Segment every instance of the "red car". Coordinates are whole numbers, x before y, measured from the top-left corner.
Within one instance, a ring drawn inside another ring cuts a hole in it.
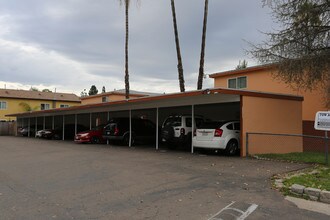
[[[90,143],[94,144],[103,143],[104,141],[103,136],[102,138],[103,130],[105,125],[100,125],[90,130],[89,130],[77,133],[74,138],[74,141],[77,143]]]

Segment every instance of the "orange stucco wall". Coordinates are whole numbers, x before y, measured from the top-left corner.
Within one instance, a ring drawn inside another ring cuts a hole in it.
[[[302,102],[300,101],[277,99],[243,96],[242,99],[242,116],[243,120],[242,125],[242,156],[246,156],[246,132],[248,132],[282,134],[302,134]],[[303,145],[302,138],[279,137],[255,135],[251,135],[249,138],[249,154],[276,153],[301,152],[303,151]]]
[[[229,75],[221,77],[214,78],[214,86],[228,88],[228,79],[243,76],[247,76],[247,90],[252,90],[266,92],[285,94],[298,95],[304,97],[303,108],[303,120],[314,121],[316,112],[319,111],[323,111],[327,110],[324,106],[324,92],[322,89],[318,88],[312,91],[304,91],[291,88],[289,85],[273,77],[270,70],[261,70],[242,74]]]

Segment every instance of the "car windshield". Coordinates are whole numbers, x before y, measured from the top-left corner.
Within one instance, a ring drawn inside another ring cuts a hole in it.
[[[169,118],[165,121],[164,126],[181,126],[181,117],[171,117]]]

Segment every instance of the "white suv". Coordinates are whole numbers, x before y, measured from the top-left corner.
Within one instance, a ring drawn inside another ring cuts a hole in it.
[[[170,116],[164,120],[161,130],[161,141],[169,144],[169,147],[175,148],[178,144],[187,146],[191,143],[192,125],[192,119],[191,115],[177,115],[173,116]],[[194,128],[196,129],[199,125],[203,123],[204,121],[203,117],[199,116],[195,116],[195,118],[194,123],[195,121]]]
[[[240,121],[213,121],[211,122],[206,122],[201,125],[199,129],[196,130],[196,134],[193,138],[193,146],[197,148],[224,149],[227,155],[234,155],[239,152],[240,140]]]

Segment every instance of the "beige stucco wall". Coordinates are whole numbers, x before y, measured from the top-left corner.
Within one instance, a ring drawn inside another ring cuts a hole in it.
[[[242,119],[243,117],[242,126],[242,156],[246,156],[246,132],[266,133],[283,134],[302,134],[302,102],[298,101],[278,99],[242,96]],[[283,138],[268,136],[259,136],[257,135],[249,138],[249,154],[276,153],[302,152],[303,148],[302,138],[288,138],[287,136],[283,142]]]
[[[8,117],[4,115],[7,115],[12,114],[21,113],[25,112],[24,108],[19,104],[22,103],[27,103],[34,111],[40,110],[41,104],[49,104],[51,109],[53,108],[53,104],[55,104],[54,108],[60,108],[61,104],[65,105],[74,106],[80,105],[80,103],[79,102],[61,101],[55,101],[55,103],[51,100],[30,100],[26,99],[10,98],[0,98],[0,101],[6,102],[7,104],[7,108],[5,109],[0,109],[0,119],[9,120],[16,120],[16,117]]]
[[[296,95],[304,97],[303,108],[303,120],[315,121],[315,115],[317,111],[323,111],[327,110],[324,106],[325,101],[324,100],[325,95],[323,90],[319,87],[311,91],[298,90],[291,87],[278,79],[274,79],[271,73],[271,70],[258,70],[258,71],[240,74],[229,75],[221,77],[214,78],[214,86],[228,88],[228,79],[237,77],[246,76],[247,78],[247,90],[253,90],[258,91],[275,93]]]

